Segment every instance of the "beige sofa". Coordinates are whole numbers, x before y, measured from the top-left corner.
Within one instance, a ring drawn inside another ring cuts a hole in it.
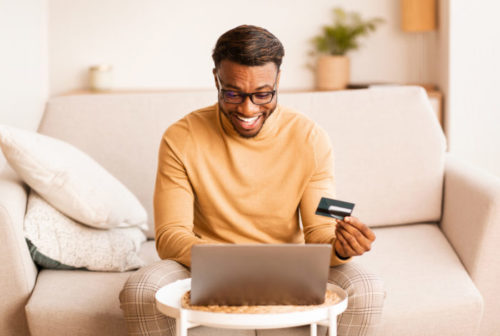
[[[326,129],[333,142],[336,159],[336,178],[338,198],[356,203],[355,214],[374,228],[377,239],[372,251],[356,260],[381,275],[386,283],[387,296],[380,335],[500,335],[500,295],[497,281],[500,277],[499,249],[497,245],[500,238],[500,180],[445,154],[445,139],[422,88],[402,87],[321,93],[281,93],[279,103],[299,109]],[[129,273],[114,273],[79,271],[37,270],[30,258],[22,230],[27,198],[27,188],[6,165],[0,180],[0,261],[4,269],[1,273],[0,335],[126,335],[126,330],[119,306],[118,294]],[[53,98],[48,103],[39,132],[68,141],[88,153],[132,190],[148,210],[152,227],[152,194],[156,170],[157,150],[162,133],[170,124],[192,110],[215,103],[216,91],[149,94],[78,95]],[[191,335],[306,335],[308,329],[253,331],[225,331],[200,327],[190,330]],[[153,240],[143,244],[141,255],[146,262],[157,260]]]

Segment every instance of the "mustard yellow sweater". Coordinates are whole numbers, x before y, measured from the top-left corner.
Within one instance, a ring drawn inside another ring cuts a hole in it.
[[[214,243],[333,243],[335,239],[335,223],[327,217],[314,215],[321,196],[334,197],[333,156],[329,138],[321,128],[303,115],[279,105],[266,121],[257,137],[247,139],[239,136],[216,104],[191,113],[169,127],[164,134],[159,148],[159,160],[154,198],[156,245],[160,258],[174,260],[190,267],[190,250],[193,244]],[[331,260],[332,266],[346,262],[333,253]],[[301,215],[303,230],[299,227],[299,215]]]

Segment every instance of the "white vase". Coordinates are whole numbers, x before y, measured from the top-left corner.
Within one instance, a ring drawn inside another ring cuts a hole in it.
[[[89,68],[89,86],[92,91],[106,91],[111,90],[112,86],[112,65],[103,64],[101,65],[96,65]]]

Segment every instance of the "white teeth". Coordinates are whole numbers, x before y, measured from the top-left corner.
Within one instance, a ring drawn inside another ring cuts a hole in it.
[[[238,115],[237,114],[237,118],[242,121],[248,123],[252,123],[258,119],[260,115],[250,118],[245,118]]]

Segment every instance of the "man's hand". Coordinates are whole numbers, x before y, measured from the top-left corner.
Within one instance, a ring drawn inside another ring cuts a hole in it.
[[[372,244],[376,237],[372,230],[370,229],[357,218],[352,216],[343,218],[345,220],[336,220],[337,224],[336,229],[336,239],[334,246],[337,255],[343,258],[347,258],[353,256],[359,256],[370,250]]]

